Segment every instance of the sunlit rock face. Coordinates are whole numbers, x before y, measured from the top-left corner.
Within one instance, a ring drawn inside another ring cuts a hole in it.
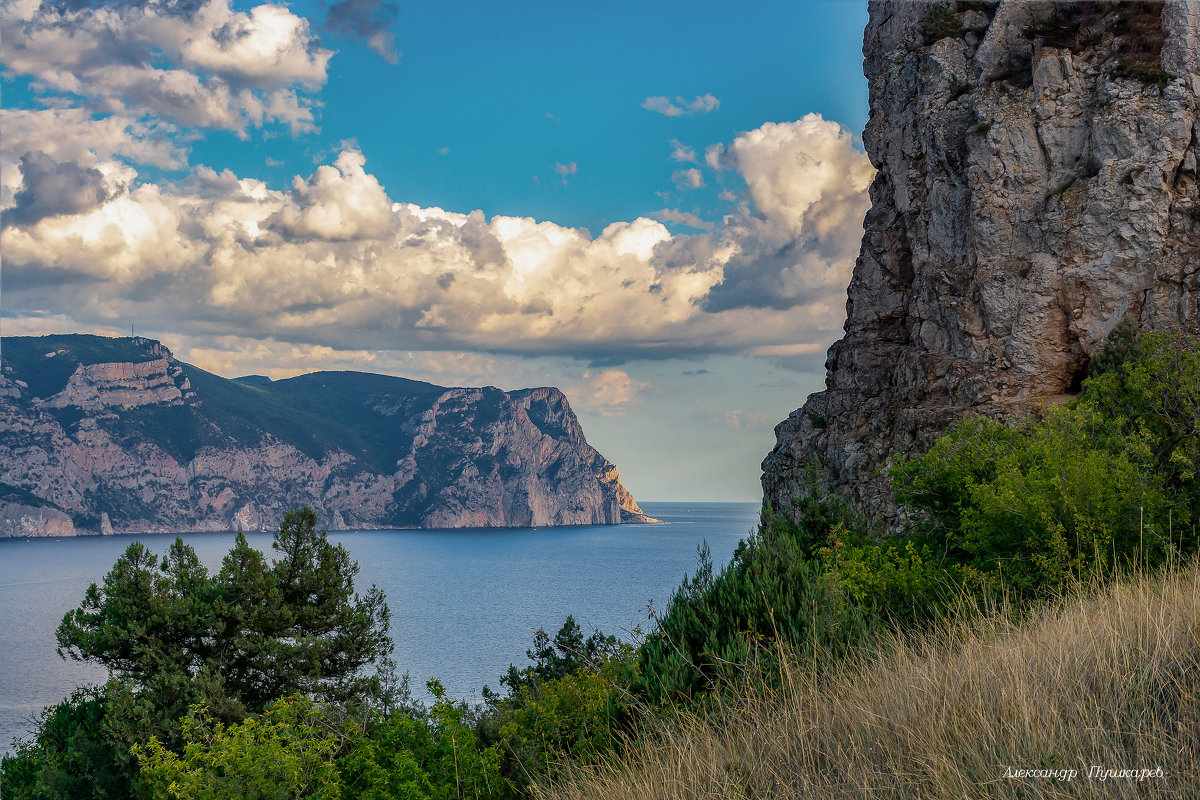
[[[762,463],[765,499],[793,514],[792,499],[806,493],[814,480],[836,491],[869,516],[895,522],[885,465],[896,455],[918,452],[965,414],[1007,415],[1073,393],[1112,328],[1126,315],[1144,329],[1200,330],[1200,197],[1197,192],[1198,94],[1200,90],[1200,5],[1183,2],[1102,4],[1026,3],[945,4],[872,2],[864,41],[865,71],[870,87],[870,118],[862,139],[876,170],[860,255],[849,286],[845,335],[828,351],[826,387],[776,427],[777,445]]]
[[[543,526],[650,521],[622,485],[615,467],[590,446],[564,395],[554,387],[505,392],[493,387],[460,389],[365,373],[316,373],[284,381],[229,381],[178,361],[157,341],[86,336],[6,338],[0,368],[0,490],[0,536],[66,535],[105,532],[275,529],[286,510],[308,504],[331,530],[386,527]]]

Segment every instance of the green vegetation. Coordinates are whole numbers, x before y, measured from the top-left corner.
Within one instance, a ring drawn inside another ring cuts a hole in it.
[[[1177,571],[1144,573],[1030,611],[1016,608],[982,616],[963,607],[937,628],[915,635],[891,637],[824,670],[814,670],[804,655],[784,652],[776,681],[732,686],[716,709],[700,714],[686,712],[596,768],[581,768],[542,795],[549,800],[678,800],[708,798],[960,800],[964,798],[1098,800],[1120,797],[1172,800],[1199,796],[1195,734],[1200,725],[1200,626],[1200,567],[1190,562]],[[1144,779],[1088,777],[1091,768],[1152,770]],[[1005,777],[1008,769],[1054,771],[1062,777]]]
[[[960,36],[962,32],[961,17],[955,3],[949,2],[931,3],[926,11],[925,17],[920,26],[921,32],[925,39],[926,44],[931,44],[944,38]]]
[[[0,482],[0,502],[13,503],[18,503],[37,508],[41,507],[60,508],[55,504],[46,500],[24,489]]]
[[[267,434],[317,459],[338,448],[359,457],[374,470],[389,471],[411,440],[397,420],[380,410],[420,411],[429,399],[445,390],[441,387],[415,380],[356,372],[321,372],[273,382],[249,383],[223,378],[188,364],[180,364],[200,402],[178,406],[152,406],[129,409],[117,416],[99,418],[99,424],[117,440],[153,441],[182,462],[190,461],[203,446],[223,446],[232,440],[256,444]],[[150,341],[74,334],[37,337],[13,337],[3,339],[3,361],[13,369],[13,377],[26,381],[34,397],[48,398],[61,391],[79,365],[120,362],[140,363],[155,358]],[[83,416],[77,408],[53,411],[68,429]]]
[[[108,666],[109,684],[82,690],[43,713],[38,732],[0,765],[5,797],[263,797],[392,798],[663,797],[874,796],[883,786],[899,796],[958,798],[999,777],[997,764],[1072,768],[1078,755],[1106,764],[1168,764],[1174,777],[1151,790],[1179,797],[1192,751],[1172,745],[1197,725],[1196,557],[1200,542],[1200,338],[1138,331],[1124,322],[1113,333],[1073,402],[1008,421],[966,418],[921,455],[894,464],[891,475],[905,527],[885,539],[837,499],[814,490],[785,517],[765,507],[761,524],[719,572],[703,547],[697,565],[635,644],[583,632],[570,616],[555,636],[538,631],[524,668],[511,667],[477,707],[454,701],[432,680],[432,707],[414,701],[388,661],[387,608],[380,593],[354,594],[355,564],[317,530],[311,509],[288,514],[276,538],[274,564],[239,540],[212,576],[180,541],[161,560],[134,544],[58,629],[62,652]],[[1070,796],[1091,797],[1107,786],[1079,781]],[[1024,797],[1027,785],[1013,782],[995,791]]]
[[[191,548],[178,539],[161,560],[136,541],[130,545],[101,584],[89,587],[80,606],[66,615],[57,631],[60,655],[105,665],[112,677],[105,687],[81,691],[46,712],[35,740],[19,745],[16,758],[4,760],[0,773],[8,796],[64,796],[50,789],[69,777],[85,784],[120,786],[120,793],[100,792],[97,796],[131,796],[140,785],[132,746],[152,738],[177,747],[183,734],[181,722],[195,705],[222,722],[235,722],[265,710],[275,699],[297,694],[317,700],[355,705],[387,696],[390,666],[389,613],[381,592],[373,588],[363,596],[355,594],[353,583],[358,568],[340,545],[333,545],[315,527],[315,514],[308,508],[287,514],[275,538],[276,560],[271,566],[240,534],[217,575],[209,575]]]
[[[118,361],[136,363],[153,360],[147,348],[131,339],[119,339],[83,334],[71,334],[34,337],[5,337],[3,341],[3,360],[13,367],[16,377],[26,381],[32,394],[38,397],[47,398],[61,391],[79,364],[88,365]]]

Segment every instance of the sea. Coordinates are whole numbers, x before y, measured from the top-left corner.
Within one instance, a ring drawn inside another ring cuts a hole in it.
[[[708,543],[715,568],[728,563],[736,547],[757,523],[757,503],[642,503],[643,510],[665,524],[492,529],[347,531],[330,534],[360,565],[356,586],[361,592],[373,584],[384,591],[391,611],[395,661],[420,698],[429,679],[439,679],[451,696],[476,702],[485,683],[495,690],[510,664],[523,665],[537,629],[553,635],[571,613],[586,633],[598,630],[630,641],[649,627],[648,608],[663,609],[685,574],[695,572],[699,545]],[[135,539],[161,555],[176,538],[172,534],[0,540],[0,752],[11,752],[13,739],[28,736],[39,710],[64,698],[78,686],[105,682],[104,668],[59,657],[53,632],[66,613],[79,605],[89,584],[101,582],[119,556]],[[181,535],[211,571],[233,544],[234,534],[194,533]],[[247,534],[251,545],[270,555],[272,537],[269,533]]]

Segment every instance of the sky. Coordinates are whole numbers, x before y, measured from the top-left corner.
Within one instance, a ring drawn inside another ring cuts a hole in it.
[[[774,444],[773,426],[823,386],[825,350],[840,334],[873,171],[859,139],[868,111],[861,48],[865,1],[767,0],[735,6],[703,0],[577,4],[539,1],[430,3],[336,0],[282,4],[210,0],[3,0],[0,4],[0,211],[0,330],[5,336],[73,332],[147,336],[163,341],[181,360],[228,377],[260,373],[277,379],[321,369],[352,369],[400,375],[445,385],[558,386],[566,393],[591,443],[617,465],[635,498],[651,501],[759,501],[760,462]]]

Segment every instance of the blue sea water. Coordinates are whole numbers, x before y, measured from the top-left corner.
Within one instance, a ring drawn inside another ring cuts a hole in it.
[[[586,632],[596,629],[628,639],[635,626],[647,627],[647,604],[662,608],[684,575],[695,570],[698,545],[707,540],[717,568],[728,562],[736,546],[757,521],[757,504],[645,503],[644,510],[667,524],[519,529],[471,529],[448,531],[378,531],[329,534],[332,540],[342,543],[361,566],[357,587],[380,586],[391,608],[395,660],[418,690],[431,678],[439,679],[453,696],[476,700],[485,682],[495,688],[510,663],[521,665],[539,627],[552,635],[572,613]],[[55,652],[54,631],[65,613],[79,604],[89,583],[100,582],[124,549],[136,539],[162,554],[175,539],[169,535],[0,540],[0,752],[10,752],[12,739],[30,731],[29,718],[82,684],[103,682],[107,674],[96,666],[61,659]],[[233,534],[184,534],[208,568],[216,569],[233,542]],[[249,534],[250,544],[269,554],[271,534]]]

